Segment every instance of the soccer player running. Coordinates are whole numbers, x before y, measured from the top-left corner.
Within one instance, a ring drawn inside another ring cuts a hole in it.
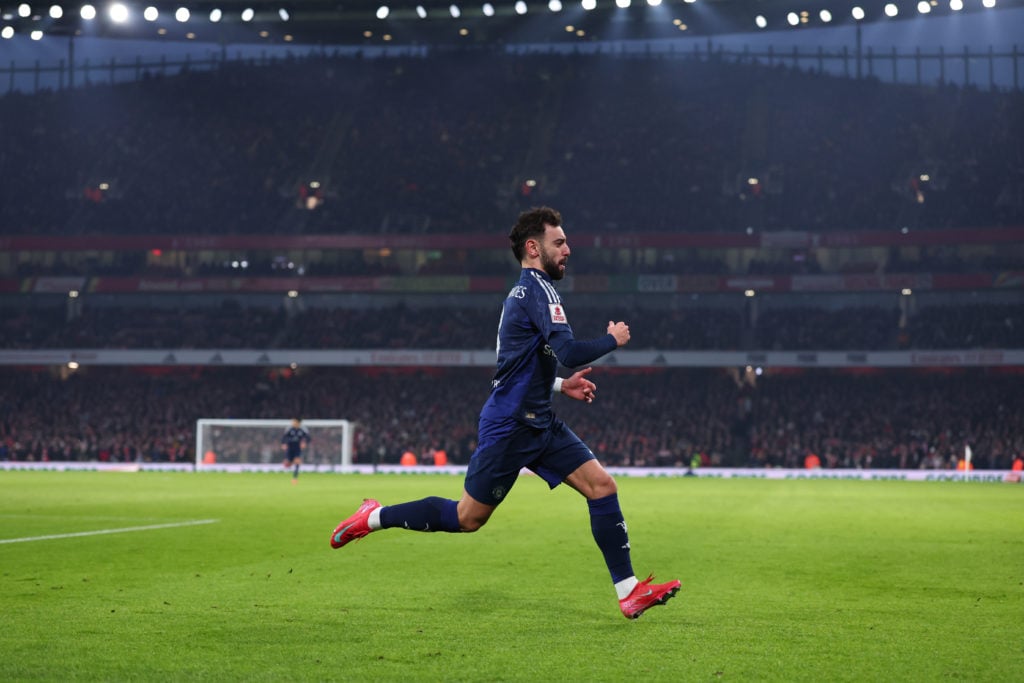
[[[310,442],[311,438],[307,430],[302,426],[300,418],[292,418],[291,426],[281,438],[281,447],[285,454],[283,464],[284,468],[293,467],[292,483],[297,484],[303,452]]]
[[[460,501],[436,497],[382,507],[378,500],[366,499],[356,512],[338,525],[331,536],[330,545],[336,549],[379,529],[398,527],[416,531],[474,532],[485,524],[513,486],[523,466],[542,477],[552,489],[563,481],[587,498],[592,532],[610,573],[623,615],[634,620],[650,607],[666,603],[681,588],[678,580],[656,585],[651,575],[639,582],[633,572],[626,524],[617,497],[617,484],[584,443],[552,410],[551,395],[557,391],[577,400],[592,402],[596,386],[586,378],[589,366],[565,379],[555,378],[558,363],[570,368],[581,367],[628,343],[631,335],[625,322],[609,322],[606,335],[586,341],[576,340],[553,281],[563,279],[570,251],[558,212],[546,206],[522,213],[509,235],[512,250],[522,266],[521,278],[506,297],[499,322],[496,369],[490,394],[479,417],[478,445],[470,460]]]

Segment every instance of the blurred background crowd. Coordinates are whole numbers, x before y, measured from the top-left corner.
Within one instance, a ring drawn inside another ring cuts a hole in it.
[[[589,405],[556,396],[555,409],[608,465],[689,467],[695,456],[704,466],[803,467],[808,454],[818,455],[823,467],[954,469],[968,442],[977,455],[977,467],[1007,469],[1024,449],[1024,398],[1019,371],[771,371],[753,380],[719,369],[667,369],[628,371],[600,368],[591,374],[598,386],[598,400]],[[433,464],[432,452],[444,449],[449,463],[466,463],[475,445],[477,415],[488,392],[490,373],[486,368],[416,370],[337,368],[275,371],[225,368],[149,370],[91,368],[66,380],[47,372],[7,369],[0,371],[5,388],[0,405],[0,460],[92,460],[116,462],[194,462],[194,423],[200,417],[346,419],[357,422],[355,460],[359,463],[398,463],[403,452],[412,451],[422,464]],[[271,431],[264,447],[277,448],[281,434]],[[320,457],[337,459],[337,452],[324,449]]]
[[[1024,243],[1010,236],[1024,228],[1024,93],[971,87],[895,85],[741,61],[657,55],[512,54],[473,48],[421,57],[288,59],[265,67],[231,62],[210,70],[146,76],[137,82],[0,96],[0,348],[14,352],[45,349],[492,349],[503,285],[490,283],[516,274],[502,237],[520,209],[547,203],[564,212],[567,234],[588,236],[569,261],[572,275],[606,278],[600,288],[565,293],[570,320],[579,337],[597,336],[611,318],[632,324],[632,349],[711,351],[1024,349]],[[828,370],[769,368],[755,378],[733,368],[600,369],[598,401],[592,407],[556,399],[557,410],[609,465],[801,467],[812,453],[824,467],[950,468],[970,443],[980,467],[1007,469],[1024,450],[1022,368],[1004,367]],[[395,462],[408,450],[427,463],[438,449],[456,464],[470,457],[490,372],[480,368],[81,368],[0,367],[0,459],[193,462],[196,418],[344,418],[357,421],[356,461]],[[357,291],[286,299],[271,280],[406,278],[410,284],[397,295],[374,279]],[[643,292],[636,275],[699,278],[669,292]],[[365,245],[337,250],[303,246],[305,237],[365,236]],[[721,283],[737,275],[771,283],[780,291],[754,296]],[[427,290],[443,276],[468,276],[488,287]],[[714,236],[760,236],[780,248],[714,242]],[[382,237],[426,239],[405,250],[373,244]],[[898,248],[879,235],[929,235],[925,241]],[[926,292],[892,285],[886,275],[916,276]],[[146,278],[179,288],[172,293],[142,292]],[[174,236],[192,239],[189,249],[155,249]],[[295,239],[279,249],[259,241],[270,236]],[[265,279],[248,294],[234,291],[255,277]],[[239,237],[230,250],[217,239]],[[830,238],[828,250],[807,243]]]
[[[86,308],[81,315],[68,321],[64,307],[0,310],[0,348],[81,349],[396,349],[403,348],[481,350],[495,346],[499,294],[489,308],[436,307],[414,308],[401,304],[372,309],[312,308],[289,315],[283,307],[244,307],[231,300],[211,309],[116,307]],[[571,326],[581,339],[601,335],[609,318],[634,320],[630,348],[646,350],[790,350],[1003,349],[1024,347],[1024,306],[1010,304],[934,305],[921,308],[902,325],[899,307],[846,307],[835,310],[805,306],[765,310],[751,323],[743,301],[721,308],[693,306],[652,314],[639,312],[620,302],[602,307],[574,307],[568,297]]]
[[[946,86],[925,88],[815,74],[783,66],[659,55],[516,55],[482,49],[400,58],[303,58],[258,68],[240,64],[129,83],[0,98],[0,127],[9,132],[0,154],[4,167],[19,169],[0,186],[0,224],[8,234],[304,234],[400,232],[461,233],[495,230],[524,206],[545,202],[559,207],[576,231],[675,231],[925,229],[1019,225],[1024,205],[1024,180],[1020,172],[1024,126],[1024,97],[1020,92]]]

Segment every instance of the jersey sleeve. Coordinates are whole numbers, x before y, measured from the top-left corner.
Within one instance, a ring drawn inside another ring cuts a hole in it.
[[[573,368],[592,362],[617,348],[617,342],[610,333],[590,340],[577,341],[569,323],[566,311],[559,298],[543,287],[538,287],[527,308],[529,316],[561,364],[566,367]]]

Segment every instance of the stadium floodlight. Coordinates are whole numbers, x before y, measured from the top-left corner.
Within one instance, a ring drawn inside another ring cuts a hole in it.
[[[787,22],[792,26],[796,26],[800,23],[800,19],[796,12],[789,12],[787,16]]]
[[[36,41],[41,40],[44,34],[42,30],[36,30],[31,31],[30,36],[31,40]]]
[[[521,15],[525,15],[527,12],[527,6],[525,0],[517,0],[514,6],[514,10],[516,14]]]
[[[53,19],[58,19],[62,18],[63,14],[63,8],[58,5],[52,5],[49,9],[49,16]]]
[[[854,6],[851,11],[851,15],[856,21],[860,21],[864,19],[866,15],[864,9],[858,6]]]
[[[482,10],[483,14],[487,17],[493,17],[495,14],[495,8],[491,3],[487,2],[482,6]]]
[[[80,15],[83,20],[91,20],[95,19],[96,15],[96,10],[94,6],[90,4],[86,4],[81,7],[80,11]]]
[[[279,18],[282,22],[286,22],[290,20],[290,14],[286,8],[279,8],[278,13]]]
[[[549,11],[556,13],[562,11],[563,7],[561,0],[549,0],[548,5]]]
[[[899,11],[897,6],[893,3],[887,3],[884,8],[884,12],[888,17],[892,18],[897,16]]]
[[[254,17],[254,10],[251,8],[245,8],[241,14],[241,18],[243,22],[251,22]]]
[[[421,19],[425,19],[427,16],[427,12],[425,8],[421,5],[417,5],[415,9],[417,16]]]
[[[452,18],[459,18],[461,15],[461,10],[457,5],[453,4],[449,6],[449,11]]]
[[[917,11],[921,14],[926,14],[930,13],[931,9],[930,3],[926,0],[920,0],[917,6]]]
[[[631,0],[615,0],[616,6],[622,9],[628,8],[631,4]]]
[[[381,5],[376,11],[376,15],[377,19],[382,20],[386,19],[390,11],[388,5]]]
[[[0,31],[0,38],[5,39],[9,39],[13,38],[15,32],[12,26],[4,26]]]
[[[961,11],[964,6],[962,0],[950,0],[949,6],[952,11]]]
[[[833,19],[831,12],[827,9],[822,9],[819,14],[820,20],[824,23],[830,23]]]
[[[762,15],[757,15],[755,18],[755,24],[758,28],[763,29],[767,27],[767,22],[766,18]]]
[[[181,23],[185,23],[189,20],[190,16],[190,11],[185,7],[179,7],[175,12],[175,19]]]
[[[587,11],[593,11],[596,7],[596,0],[581,0],[581,5],[583,9]]]
[[[156,21],[159,17],[159,11],[156,7],[152,6],[147,6],[143,12],[143,16],[146,21],[152,22]]]
[[[28,18],[31,14],[31,8],[29,4],[25,3],[21,3],[18,7],[17,12],[19,17],[24,18]]]
[[[982,5],[986,8],[994,8],[996,5],[996,0],[982,0]]]
[[[661,5],[662,4],[662,0],[647,0],[647,4],[652,7],[656,7]]]
[[[213,8],[210,12],[209,17],[210,23],[217,23],[221,21],[223,17],[223,11],[218,8]]]
[[[117,2],[110,5],[108,9],[108,17],[115,23],[125,23],[129,17],[129,11],[127,6],[119,2]]]

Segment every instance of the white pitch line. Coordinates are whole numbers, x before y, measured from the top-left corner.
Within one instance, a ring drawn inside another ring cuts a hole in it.
[[[109,529],[61,534],[5,539],[0,539],[0,544],[5,544],[45,540],[68,538],[141,531],[209,524],[218,522],[217,518],[182,522],[153,525]]]

